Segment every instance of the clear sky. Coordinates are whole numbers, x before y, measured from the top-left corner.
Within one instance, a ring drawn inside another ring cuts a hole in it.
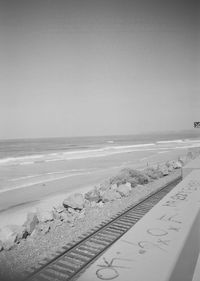
[[[65,0],[61,1],[33,0],[18,1],[0,0],[0,41],[0,138],[48,137],[120,134],[132,134],[151,131],[192,129],[193,121],[200,121],[200,107],[198,77],[199,41],[198,0],[153,0]]]

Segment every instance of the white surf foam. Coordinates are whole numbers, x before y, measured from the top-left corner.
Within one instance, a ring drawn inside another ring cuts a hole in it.
[[[141,151],[150,151],[162,149],[166,150],[171,149],[176,149],[181,147],[183,148],[187,148],[196,146],[200,146],[200,141],[192,143],[188,142],[188,143],[182,140],[168,140],[166,141],[158,141],[155,143],[136,144],[130,145],[115,145],[94,149],[81,150],[77,150],[45,154],[32,155],[20,157],[13,157],[2,159],[0,159],[0,165],[29,165],[52,162],[59,161],[78,159],[85,159],[95,157],[105,157],[111,155],[130,152]],[[165,143],[165,147],[160,147],[158,146]],[[173,144],[177,146],[173,146]],[[180,145],[180,147],[178,146],[176,145]]]
[[[180,143],[185,142],[181,139],[177,139],[179,140],[170,140],[158,141],[155,143],[159,144],[172,143]]]
[[[26,155],[28,156],[12,157],[11,157],[0,159],[0,165],[3,164],[20,164],[24,165],[29,164],[35,163],[34,162],[36,159],[40,159],[44,157],[46,155]]]
[[[12,157],[8,157],[10,158],[6,158],[0,159],[0,164],[9,163],[7,162],[15,161],[16,158]]]
[[[20,163],[20,165],[30,165],[36,163],[33,161],[28,161]]]
[[[42,174],[36,174],[34,175],[30,175],[16,178],[12,179],[9,179],[9,181],[17,181],[24,180],[37,177],[42,176]]]

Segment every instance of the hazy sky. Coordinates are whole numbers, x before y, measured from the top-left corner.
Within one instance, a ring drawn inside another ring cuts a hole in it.
[[[194,121],[200,121],[200,107],[198,77],[199,41],[198,0],[168,0],[164,1],[138,0],[79,0],[49,1],[45,0],[5,1],[0,0],[0,41],[0,138],[40,137],[121,134],[131,134],[149,131],[191,129]]]

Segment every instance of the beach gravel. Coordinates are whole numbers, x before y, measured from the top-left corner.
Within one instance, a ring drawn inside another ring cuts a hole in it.
[[[131,204],[135,203],[136,204],[146,196],[157,190],[158,190],[166,184],[175,179],[181,175],[181,170],[179,169],[166,176],[142,186],[137,186],[131,190],[129,196],[125,197],[122,197],[111,202],[107,202],[99,204],[94,202],[93,207],[89,206],[86,207],[84,212],[78,212],[74,222],[70,223],[66,220],[61,221],[57,220],[47,222],[47,232],[39,231],[34,230],[30,236],[25,239],[21,240],[20,244],[16,244],[10,251],[0,251],[0,280],[21,280],[27,272],[31,272],[32,268],[39,267],[39,264],[47,257],[49,258],[55,256],[55,252],[61,250],[68,242],[77,241],[79,236],[82,235],[98,225],[124,209]]]

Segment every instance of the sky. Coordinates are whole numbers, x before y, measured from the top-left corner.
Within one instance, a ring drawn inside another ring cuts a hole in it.
[[[46,0],[40,1],[36,0],[22,1],[0,0],[0,138],[65,137],[73,136],[134,134],[155,131],[162,131],[192,129],[194,121],[200,121],[200,100],[198,78],[200,71],[199,61],[200,57],[200,34],[198,0],[98,0],[61,0],[54,1]]]

